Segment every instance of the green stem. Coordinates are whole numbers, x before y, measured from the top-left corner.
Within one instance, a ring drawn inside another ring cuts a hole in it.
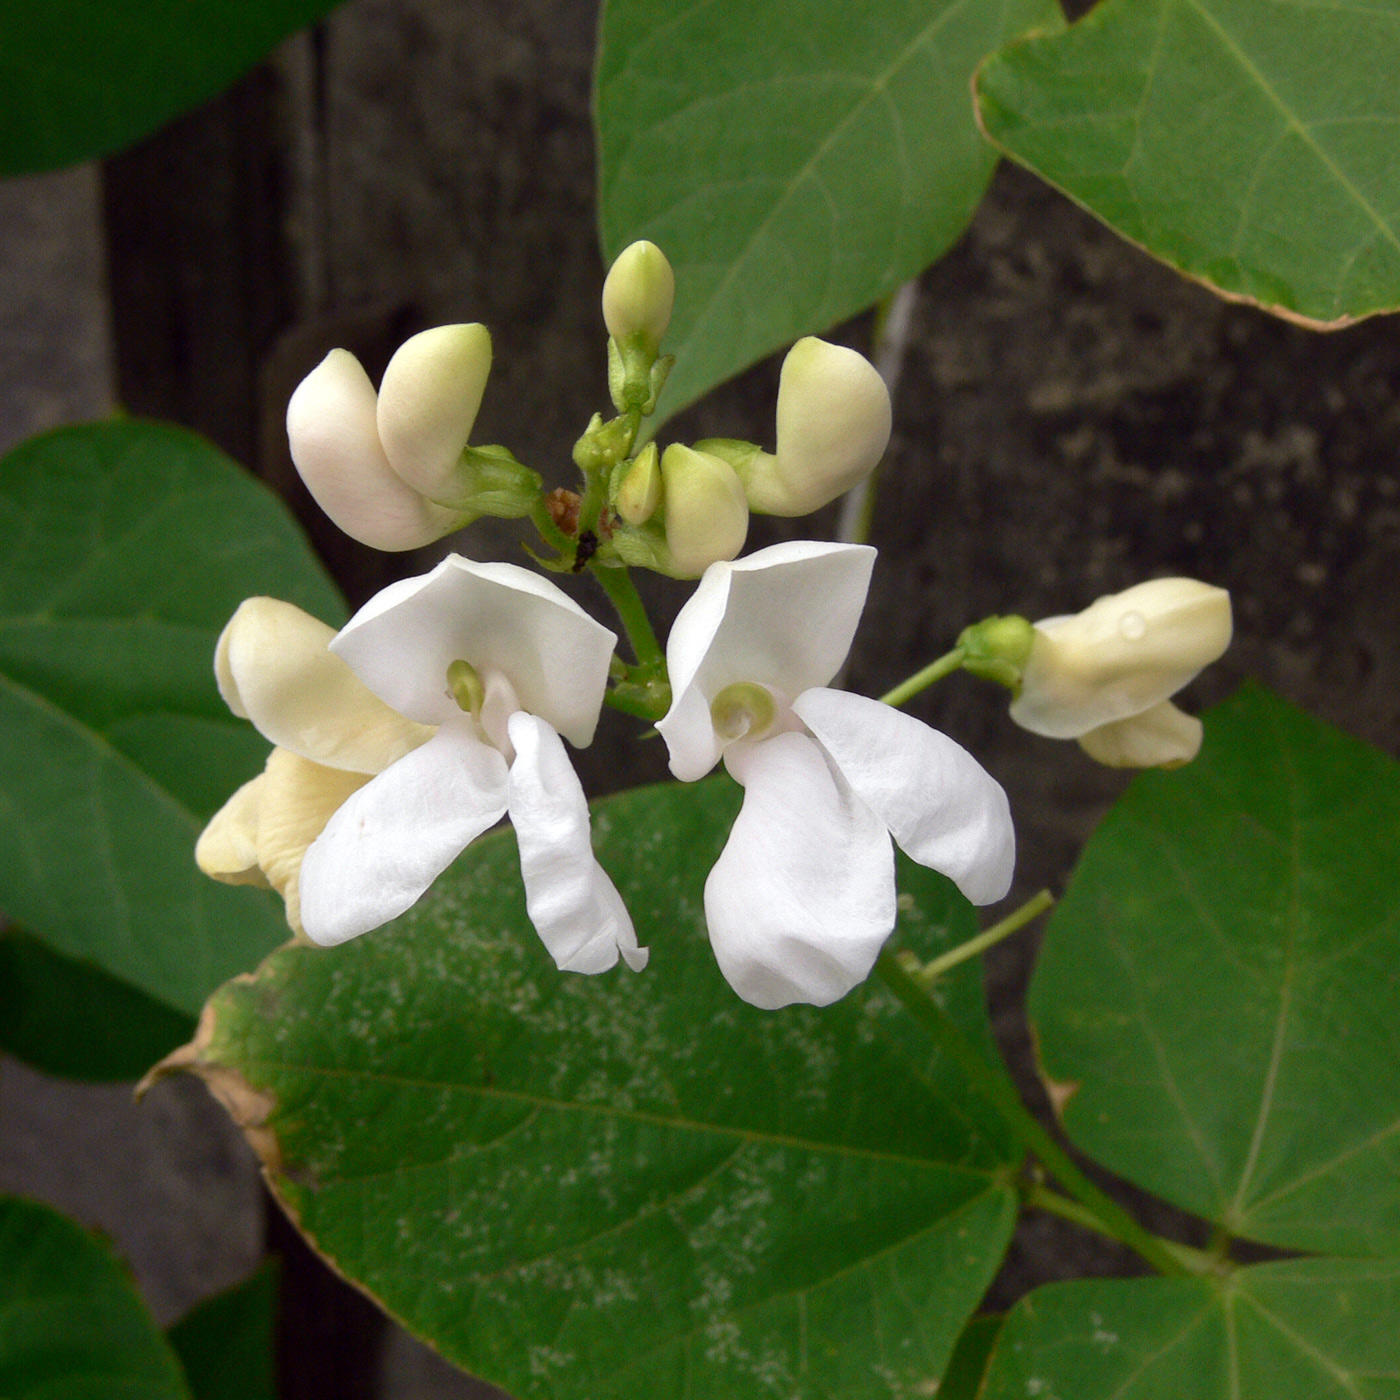
[[[1022,1197],[1026,1206],[1041,1210],[1131,1247],[1131,1243],[1109,1227],[1099,1216],[1076,1201],[1053,1191],[1039,1182],[1029,1182],[1022,1186]],[[1222,1254],[1197,1249],[1154,1235],[1153,1239],[1178,1260],[1182,1270],[1203,1275],[1221,1272],[1226,1263]]]
[[[1055,901],[1049,890],[1042,890],[1013,912],[981,933],[925,964],[914,975],[923,986],[928,987],[950,969],[975,956],[1018,931],[1053,905]]]
[[[961,667],[966,655],[964,647],[955,647],[952,651],[939,658],[879,698],[882,702],[894,706],[900,706],[915,695]]]
[[[555,522],[544,500],[542,496],[532,504],[530,517],[542,539],[566,558],[572,558],[576,548],[577,542],[563,531]]]
[[[643,602],[626,567],[594,566],[592,573],[608,596],[624,627],[639,665],[651,669],[664,676],[665,661],[664,654],[653,630]]]
[[[1184,1265],[1167,1245],[1145,1229],[1083,1173],[1050,1134],[1028,1110],[1009,1081],[992,1067],[953,1022],[944,1014],[917,979],[903,968],[892,953],[881,952],[875,968],[890,990],[992,1104],[1021,1143],[1050,1171],[1063,1187],[1101,1223],[1106,1231],[1136,1252],[1161,1273],[1177,1276],[1185,1271]]]

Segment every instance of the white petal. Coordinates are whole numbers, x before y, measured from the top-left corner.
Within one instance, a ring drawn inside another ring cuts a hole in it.
[[[1003,899],[1011,884],[1015,855],[1015,838],[1006,793],[971,754],[947,736],[904,713],[878,701],[840,691],[815,688],[798,697],[793,707],[855,792],[887,826],[899,846],[915,861],[948,876],[975,905]]]
[[[300,920],[299,873],[305,852],[340,806],[369,780],[366,775],[323,766],[283,749],[273,748],[260,781],[256,858],[268,881],[284,900],[288,925],[299,935],[304,933]]]
[[[216,648],[215,673],[222,696],[235,714],[248,719],[272,743],[324,766],[371,774],[379,772],[431,737],[432,729],[404,718],[378,699],[340,658],[327,649],[335,634],[331,628],[293,605],[268,597],[245,599],[223,631]]]
[[[507,767],[500,753],[477,737],[473,721],[459,711],[430,741],[389,768],[347,800],[306,853],[301,869],[301,913],[308,938],[329,947],[384,925],[413,905],[472,839],[499,821],[506,809]]]
[[[649,952],[639,948],[632,922],[617,890],[593,854],[587,801],[559,736],[548,723],[533,715],[518,711],[509,721],[509,733],[517,755],[510,771],[509,815],[516,832],[529,917],[560,970],[597,974],[612,967],[620,955],[634,971],[645,966]]]
[[[258,865],[257,854],[258,815],[264,775],[260,775],[240,787],[208,823],[197,842],[195,850],[196,863],[203,873],[228,884],[249,884],[266,888],[270,884]]]
[[[745,789],[744,803],[724,850],[706,882],[704,901],[710,938],[722,973],[741,998],[769,1010],[798,1001],[826,1006],[865,980],[896,920],[896,896],[892,846],[884,825],[829,765],[817,744],[806,735],[787,733],[755,743],[734,746],[726,762]]]
[[[1118,594],[1101,597],[1079,614],[1045,619],[1036,624],[1034,644],[1023,673],[1021,692],[1009,709],[1014,722],[1033,732],[1055,738],[1076,738],[1100,726],[1141,713],[1168,699],[1225,651],[1233,634],[1229,592],[1193,579],[1167,578],[1148,581]]]
[[[386,551],[401,551],[421,547],[456,529],[467,517],[430,501],[395,474],[381,447],[376,424],[376,392],[360,364],[348,351],[334,349],[294,392],[288,405],[287,428],[292,459],[315,501],[342,531],[370,547]]]
[[[382,378],[377,409],[377,428],[388,461],[395,473],[416,490],[437,501],[450,500],[461,488],[460,460],[480,406],[492,360],[491,338],[484,324],[473,323],[441,326],[419,333],[404,343],[391,359]]]
[[[709,704],[720,690],[737,681],[768,685],[788,702],[802,691],[827,683],[845,662],[865,601],[876,551],[866,546],[799,541],[770,546],[736,562],[712,564],[673,625],[666,650],[674,698],[672,708],[657,727],[669,746],[672,773],[685,782],[701,777],[716,763],[721,749],[710,721]]]
[[[458,658],[472,664],[486,685],[495,671],[509,680],[525,709],[544,718],[579,748],[591,742],[600,711],[616,635],[590,617],[553,583],[531,571],[506,563],[476,563],[452,554],[430,573],[389,586],[360,609],[331,646],[390,707],[423,723],[440,723],[459,711],[446,686],[447,667]]]
[[[1203,727],[1200,720],[1183,712],[1168,700],[1138,715],[1102,726],[1081,736],[1078,741],[1086,753],[1096,761],[1107,766],[1120,768],[1177,767],[1193,760],[1199,751],[1203,736]]]

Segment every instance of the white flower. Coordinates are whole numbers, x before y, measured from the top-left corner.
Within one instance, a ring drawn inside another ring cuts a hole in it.
[[[1034,733],[1056,738],[1076,738],[1092,758],[1114,767],[1175,766],[1194,758],[1201,744],[1202,723],[1173,706],[1169,698],[1225,652],[1233,635],[1229,592],[1186,577],[1147,581],[1115,595],[1106,595],[1078,614],[1037,621],[1030,652],[1022,670],[1020,692],[1009,710],[1014,721]]]
[[[881,702],[825,688],[845,659],[865,602],[875,551],[865,546],[796,542],[773,546],[735,563],[712,564],[672,628],[667,654],[675,701],[658,728],[668,744],[672,772],[684,782],[701,778],[720,758],[746,790],[742,810],[704,890],[711,942],[723,974],[742,998],[760,1007],[834,1002],[867,976],[896,919],[896,894],[891,836],[912,859],[950,876],[971,901],[988,904],[1007,893],[1014,860],[1014,836],[1005,793],[969,754],[945,736]]]
[[[555,961],[566,971],[601,972],[623,957],[634,969],[646,964],[621,898],[592,853],[587,804],[559,734],[581,747],[592,741],[616,638],[547,580],[510,564],[476,564],[453,555],[427,575],[393,584],[372,599],[338,635],[288,605],[257,599],[244,604],[221,638],[215,669],[229,705],[277,744],[265,774],[235,794],[200,840],[200,867],[226,881],[287,883],[289,921],[315,943],[331,946],[380,926],[410,908],[468,843],[509,813],[516,828],[529,915]]]
[[[302,920],[311,940],[331,946],[380,926],[411,906],[470,841],[509,814],[516,829],[529,916],[557,964],[566,971],[600,972],[614,965],[619,955],[636,970],[647,961],[619,895],[592,853],[587,803],[559,735],[581,748],[592,742],[616,639],[552,583],[513,564],[470,562],[454,554],[427,575],[390,585],[361,609],[330,646],[389,708],[419,723],[439,726],[432,739],[382,772],[343,804],[307,852],[301,871]]]
[[[473,519],[475,513],[456,504],[472,487],[460,461],[477,413],[491,365],[491,342],[486,328],[478,323],[437,327],[411,337],[390,359],[378,395],[359,361],[346,350],[333,350],[299,386],[288,404],[287,427],[293,462],[318,505],[348,535],[374,548],[397,552],[425,546]]]

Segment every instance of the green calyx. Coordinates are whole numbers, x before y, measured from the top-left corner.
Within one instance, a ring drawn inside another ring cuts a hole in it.
[[[658,398],[674,363],[674,355],[658,356],[656,347],[643,332],[635,332],[619,342],[611,336],[608,341],[608,375],[610,396],[619,413],[637,412],[648,417],[655,409]]]
[[[1029,621],[1016,615],[990,617],[966,628],[958,638],[958,646],[964,653],[962,668],[977,676],[1003,685],[1015,694],[1019,693],[1025,664],[1029,658],[1035,637],[1035,629]]]
[[[510,519],[530,516],[542,489],[542,479],[539,474],[520,463],[506,447],[492,446],[463,448],[459,469],[460,491],[454,491],[453,496],[438,503],[463,512],[473,518],[488,516]]]

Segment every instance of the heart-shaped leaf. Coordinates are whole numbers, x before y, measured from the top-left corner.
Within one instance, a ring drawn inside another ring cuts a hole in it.
[[[192,847],[205,820],[261,765],[268,746],[245,722],[233,719],[217,693],[211,664],[219,630],[245,596],[268,593],[293,601],[330,622],[343,617],[343,605],[282,503],[210,444],[185,431],[152,423],[112,422],[65,429],[28,441],[0,460],[0,535],[7,541],[0,588],[0,907],[27,931],[73,957],[86,959],[176,1009],[196,1013],[209,992],[289,936],[276,901],[267,892],[217,885],[195,869]]]
[[[1105,0],[1065,33],[1018,42],[989,59],[978,75],[979,116],[990,140],[1146,250],[1229,297],[1245,299],[1286,317],[1326,328],[1400,306],[1400,162],[1395,157],[1400,115],[1400,5],[1388,0],[1353,5],[1296,0]]]
[[[7,4],[0,12],[0,176],[55,168],[109,152],[142,137],[181,112],[217,94],[271,50],[282,38],[326,13],[336,0],[200,0],[196,5],[169,0],[46,0],[40,4]]]
[[[1063,25],[1053,0],[860,0],[835,6],[827,0],[731,0],[679,9],[667,0],[607,0],[603,18],[595,93],[602,240],[609,259],[634,239],[650,238],[665,250],[677,272],[677,302],[666,348],[678,356],[659,411],[671,414],[769,352],[859,312],[926,267],[959,237],[989,182],[996,159],[976,131],[968,88],[976,64],[997,45],[1031,28]]]
[[[998,1339],[980,1400],[1277,1400],[1379,1400],[1400,1393],[1400,1262],[1309,1259],[1239,1269],[1223,1280],[1151,1279],[1078,1281],[1039,1288],[1013,1308]]]
[[[1076,1145],[1114,1171],[1237,1234],[1284,1247],[1361,1255],[1400,1253],[1400,798],[1400,769],[1391,759],[1255,687],[1209,714],[1202,754],[1184,770],[1139,776],[1092,837],[1047,931],[1029,1002],[1043,1068]]]
[[[191,1400],[178,1362],[116,1257],[76,1224],[39,1203],[0,1196],[0,1396],[16,1400]]]
[[[644,973],[559,974],[525,918],[514,839],[507,831],[476,842],[415,909],[389,928],[332,951],[290,946],[213,998],[192,1062],[250,1131],[278,1192],[320,1252],[452,1361],[524,1397],[588,1400],[649,1395],[731,1400],[763,1396],[866,1399],[873,1393],[933,1393],[962,1327],[1000,1263],[1015,1216],[1014,1147],[953,1066],[939,1059],[890,995],[871,985],[832,1007],[763,1012],[740,1002],[720,977],[703,930],[702,887],[737,810],[737,789],[728,779],[639,790],[597,804],[598,854],[617,882],[652,958]],[[970,908],[944,878],[905,864],[902,935],[925,957],[975,932]],[[994,1057],[974,965],[939,984],[948,1011]]]

